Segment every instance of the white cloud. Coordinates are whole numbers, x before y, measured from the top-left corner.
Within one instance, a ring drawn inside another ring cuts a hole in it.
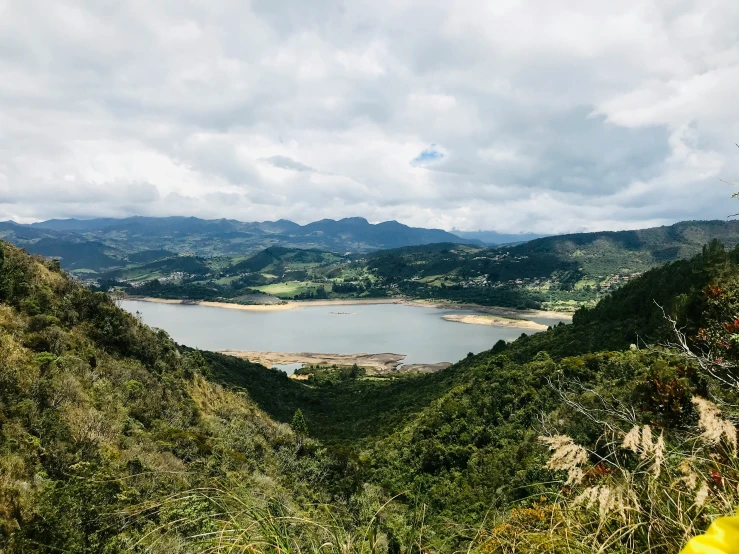
[[[731,0],[682,1],[626,0],[619,2],[569,0],[553,3],[525,0],[380,1],[298,0],[124,2],[13,0],[0,3],[0,215],[23,221],[64,216],[187,215],[263,220],[285,217],[302,223],[324,217],[364,216],[373,221],[395,219],[414,225],[450,228],[551,232],[642,227],[688,218],[726,217],[730,189],[719,180],[739,177],[739,106],[734,99],[739,83],[739,4]]]

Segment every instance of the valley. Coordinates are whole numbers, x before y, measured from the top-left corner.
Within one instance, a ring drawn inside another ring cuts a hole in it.
[[[392,232],[399,223],[373,225],[361,219],[319,222],[303,227],[287,222],[247,223],[189,218],[135,218],[126,220],[54,221],[29,226],[1,224],[0,236],[26,249],[59,259],[62,266],[85,283],[104,291],[118,290],[130,296],[255,305],[277,305],[290,300],[369,299],[420,300],[555,311],[571,313],[581,306],[590,306],[649,269],[668,262],[691,257],[714,237],[732,248],[739,236],[739,221],[687,221],[664,227],[630,231],[586,233],[544,237],[505,246],[492,246],[439,231],[408,228],[399,235]],[[254,233],[270,239],[267,243],[245,240]],[[317,242],[294,242],[299,233]],[[402,247],[387,249],[399,240],[407,242]]]
[[[739,0],[495,1],[222,0],[218,1],[0,0],[0,554],[739,554],[739,108]]]
[[[578,246],[580,279],[632,263],[634,274],[591,305],[586,301],[572,314],[485,305],[474,298],[492,301],[496,286],[463,287],[455,279],[475,280],[474,271],[500,272],[500,280],[518,270],[522,282],[550,269],[550,279],[564,280],[551,245],[519,245],[504,253],[445,243],[354,257],[291,249],[267,250],[240,260],[166,257],[161,265],[133,264],[114,282],[85,287],[61,270],[58,261],[36,258],[0,241],[0,499],[0,545],[12,551],[34,551],[35,545],[54,545],[69,551],[154,551],[163,543],[194,553],[235,535],[310,552],[315,544],[341,544],[328,552],[410,552],[421,542],[429,552],[505,553],[512,540],[525,539],[528,551],[587,552],[592,546],[632,541],[636,553],[658,543],[664,552],[678,552],[687,537],[706,528],[696,497],[715,514],[728,514],[738,501],[739,468],[732,445],[737,402],[735,365],[739,276],[739,251],[713,240],[694,256],[651,268],[644,240],[640,250],[619,249],[605,260],[587,261],[585,245]],[[272,288],[271,303],[251,303],[266,292],[244,286],[233,291],[248,298],[178,296],[181,287],[207,291],[215,265],[225,274],[241,263],[239,278],[275,280],[303,268],[317,286],[310,302]],[[170,272],[180,261],[201,275],[164,281],[170,293],[147,303],[120,295],[123,290],[155,286],[124,281]],[[629,512],[576,504],[596,486],[620,495]],[[728,438],[702,443],[700,422],[707,408]],[[574,466],[557,465],[558,445],[579,455]],[[635,427],[650,449],[633,451],[625,442]],[[342,290],[352,277],[385,294]],[[677,347],[675,329],[686,336],[687,351]],[[689,463],[696,483],[681,480]]]
[[[274,246],[250,256],[204,258],[190,255],[168,257],[142,264],[135,264],[87,278],[87,282],[106,290],[119,290],[129,295],[191,300],[228,302],[245,305],[276,304],[293,300],[391,299],[452,303],[571,313],[579,307],[592,305],[649,269],[670,261],[688,258],[700,252],[704,243],[718,237],[730,246],[736,245],[739,234],[739,223],[735,221],[679,222],[673,226],[633,231],[576,234],[541,238],[520,244],[493,248],[476,245],[447,243],[410,246],[361,254],[345,254]]]

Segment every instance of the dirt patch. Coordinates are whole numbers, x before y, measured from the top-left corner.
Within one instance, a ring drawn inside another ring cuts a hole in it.
[[[444,370],[454,364],[447,362],[439,362],[441,363],[429,364],[409,364],[403,365],[399,367],[398,372],[403,373],[433,373]]]
[[[477,304],[469,304],[440,300],[435,301],[419,300],[404,300],[401,303],[411,306],[428,307],[433,307],[441,309],[471,311],[517,320],[526,320],[534,318],[572,320],[572,314],[566,312],[550,311],[527,309],[521,310],[510,308],[495,306],[485,306]]]
[[[355,364],[368,369],[373,374],[385,374],[395,372],[435,372],[446,368],[453,364],[445,362],[431,364],[417,364],[401,365],[406,355],[390,353],[369,354],[365,353],[351,354],[334,354],[312,353],[258,352],[248,351],[222,350],[221,354],[232,356],[271,367],[277,365],[296,363],[324,366],[351,366]]]

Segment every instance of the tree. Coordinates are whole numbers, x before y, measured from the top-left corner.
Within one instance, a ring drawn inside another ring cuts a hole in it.
[[[308,428],[305,419],[301,410],[297,409],[292,419],[291,426],[293,430],[298,437],[301,441],[308,436]]]
[[[195,372],[199,372],[204,377],[208,378],[212,377],[212,373],[207,363],[200,350],[194,350],[187,353],[183,357],[185,369],[191,377]]]
[[[350,376],[352,379],[356,379],[361,376],[361,371],[358,365],[355,362],[351,368],[350,372]]]

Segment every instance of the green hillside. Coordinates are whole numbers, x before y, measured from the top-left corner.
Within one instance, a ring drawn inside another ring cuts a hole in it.
[[[563,264],[560,269],[576,271],[581,279],[590,279],[599,283],[608,276],[618,275],[623,277],[640,273],[665,263],[681,259],[687,259],[699,253],[704,246],[713,240],[718,240],[731,249],[739,242],[739,221],[685,221],[669,226],[629,231],[572,234],[541,238],[505,249],[509,257],[526,256],[530,259],[547,258],[551,257]],[[569,261],[572,265],[563,265]]]
[[[583,304],[591,304],[647,270],[669,262],[689,258],[699,253],[704,245],[715,239],[731,248],[739,242],[739,221],[689,221],[663,227],[631,231],[584,233],[540,238],[521,244],[490,249],[483,249],[462,245],[432,245],[377,252],[367,256],[367,263],[385,284],[410,297],[448,300],[493,305],[571,309]]]
[[[23,248],[32,253],[59,259],[65,269],[72,271],[81,271],[87,274],[93,275],[106,269],[119,266],[125,263],[125,255],[121,251],[96,241],[86,239],[78,235],[37,228],[30,226],[16,224],[12,222],[0,222],[0,238]]]
[[[301,267],[312,267],[317,265],[335,263],[343,259],[341,256],[318,250],[307,250],[279,247],[271,247],[232,266],[229,271],[234,273],[247,272],[258,272],[281,273],[285,271],[299,271]]]
[[[5,243],[0,243],[0,547],[7,552],[204,552],[513,552],[611,552],[678,552],[686,538],[704,529],[712,519],[739,506],[736,421],[739,390],[736,347],[739,342],[739,252],[713,242],[695,258],[658,267],[629,282],[595,307],[579,309],[572,322],[465,359],[438,374],[381,378],[344,374],[322,384],[308,385],[287,378],[284,373],[236,359],[177,346],[163,331],[153,331],[117,307],[109,296],[84,289],[59,271],[58,264],[36,259]],[[690,353],[657,346],[677,339],[665,313],[687,334]]]
[[[284,299],[396,297],[498,306],[573,311],[580,306],[590,306],[648,270],[668,262],[687,259],[699,253],[704,245],[716,239],[732,248],[739,240],[739,221],[698,221],[679,223],[671,226],[633,231],[587,233],[540,238],[521,244],[496,248],[450,243],[427,244],[362,254],[342,255],[326,252],[274,246],[248,257],[199,258],[206,266],[189,272],[177,271],[175,266],[188,258],[184,256],[158,262],[160,270],[153,272],[151,264],[131,264],[124,269],[104,274],[103,281],[113,278],[118,281],[105,284],[121,287],[129,293],[187,299],[233,299],[248,293],[244,288],[258,289]],[[131,281],[151,280],[162,279],[168,283],[167,287],[153,286],[137,291],[131,289]]]
[[[572,325],[559,326],[547,332],[529,336],[457,364],[458,385],[418,412],[409,425],[406,421],[394,435],[374,446],[376,479],[392,491],[409,487],[424,492],[424,497],[444,515],[470,513],[470,525],[493,505],[502,506],[543,492],[541,467],[546,457],[537,443],[545,413],[559,431],[587,444],[595,444],[604,429],[594,421],[585,421],[565,405],[550,381],[560,382],[587,398],[586,390],[598,390],[640,408],[639,420],[661,428],[680,427],[693,416],[688,400],[691,393],[706,394],[709,380],[694,368],[686,371],[686,359],[647,346],[675,339],[658,303],[692,336],[713,325],[705,293],[708,284],[725,283],[733,288],[737,283],[739,250],[728,254],[717,244],[693,260],[675,263],[653,270],[621,289],[594,308],[577,311]],[[733,399],[737,391],[714,391],[717,395]],[[723,317],[736,308],[733,298]]]
[[[172,256],[141,264],[131,263],[124,268],[104,273],[97,282],[102,291],[114,287],[133,295],[178,299],[270,303],[278,299],[297,299],[326,298],[330,292],[335,296],[344,296],[356,292],[357,288],[330,280],[326,277],[326,273],[335,273],[347,277],[353,271],[347,267],[348,259],[344,256],[322,251],[279,247],[270,247],[251,256],[198,258],[193,256]]]
[[[165,258],[174,256],[174,253],[166,250],[159,249],[147,250],[127,255],[128,261],[132,263],[148,263]]]
[[[181,278],[194,276],[201,277],[208,275],[211,269],[202,258],[191,256],[174,256],[149,262],[139,265],[107,273],[104,278],[114,278],[132,280],[142,280],[146,279],[150,280],[159,277],[166,277],[177,273]]]
[[[356,492],[354,504],[336,497],[328,483],[341,481],[341,469],[320,444],[267,417],[244,393],[229,392],[207,380],[210,371],[200,352],[180,350],[162,331],[153,331],[116,306],[107,295],[86,290],[59,272],[56,265],[33,258],[6,243],[0,243],[0,526],[0,549],[4,552],[196,552],[232,545],[256,544],[260,551],[314,551],[323,543],[335,544],[329,551],[341,552],[348,541],[367,549],[377,531],[370,512],[385,499],[375,488]],[[242,367],[274,375],[279,373],[242,362]],[[231,516],[223,520],[224,508]]]

